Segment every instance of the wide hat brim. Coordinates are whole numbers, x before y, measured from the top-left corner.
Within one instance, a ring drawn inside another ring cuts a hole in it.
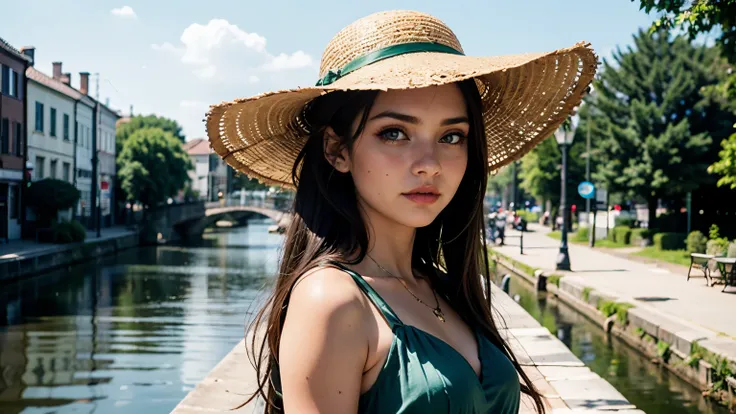
[[[379,61],[354,71],[327,85],[272,92],[211,106],[206,118],[207,135],[214,151],[236,170],[267,184],[293,188],[291,173],[297,156],[309,137],[309,131],[302,117],[304,107],[313,99],[335,90],[388,90],[418,88],[441,85],[474,78],[481,94],[490,170],[496,170],[520,158],[557,129],[580,103],[595,74],[597,59],[589,44],[581,42],[571,47],[546,53],[480,57],[428,52],[406,54]]]

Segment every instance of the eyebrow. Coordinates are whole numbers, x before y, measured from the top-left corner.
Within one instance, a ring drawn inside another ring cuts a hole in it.
[[[413,124],[421,124],[420,120],[417,117],[388,110],[380,113],[369,119],[372,120],[383,118],[391,118]],[[467,116],[460,116],[458,117],[448,118],[442,121],[441,125],[445,126],[448,125],[452,125],[464,123],[468,123],[469,125],[469,120]]]

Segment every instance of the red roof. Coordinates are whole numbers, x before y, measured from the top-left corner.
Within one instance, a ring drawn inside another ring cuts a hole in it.
[[[212,153],[208,140],[203,138],[197,138],[184,142],[183,147],[186,152],[190,155],[208,155]]]
[[[80,100],[83,96],[83,94],[70,86],[39,71],[33,67],[27,67],[26,74],[27,78],[47,87],[70,97],[76,100]]]

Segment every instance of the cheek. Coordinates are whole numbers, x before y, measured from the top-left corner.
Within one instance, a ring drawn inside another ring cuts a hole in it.
[[[463,149],[462,151],[457,151],[446,154],[442,161],[442,173],[449,181],[459,183],[464,175],[466,170],[468,161],[467,150]]]

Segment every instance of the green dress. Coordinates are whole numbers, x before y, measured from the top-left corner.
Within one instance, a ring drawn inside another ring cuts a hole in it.
[[[520,400],[520,386],[518,374],[509,359],[484,336],[476,332],[481,370],[480,380],[474,370],[464,357],[446,342],[427,332],[410,325],[403,324],[390,307],[370,285],[357,273],[339,264],[334,263],[353,278],[361,290],[382,312],[394,335],[387,359],[374,385],[360,397],[358,413],[394,413],[439,414],[484,413],[503,414],[518,413]]]

